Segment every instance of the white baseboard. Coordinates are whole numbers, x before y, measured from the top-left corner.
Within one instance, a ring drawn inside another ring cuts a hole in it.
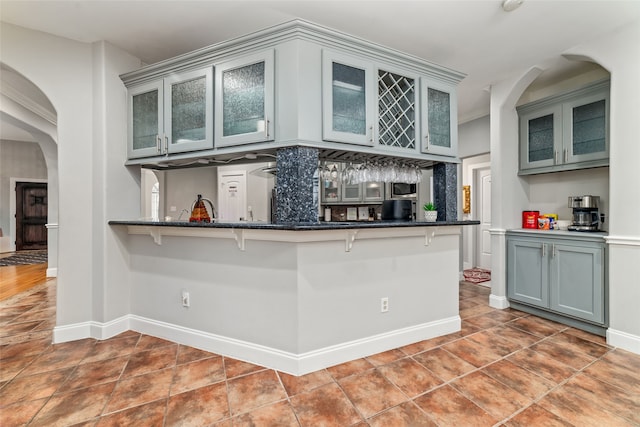
[[[47,268],[46,273],[46,277],[57,277],[58,270],[57,267],[55,268]]]
[[[625,332],[619,331],[609,328],[606,333],[607,339],[607,344],[625,350],[638,354],[640,354],[640,336],[630,334]]]
[[[81,339],[90,338],[101,340],[110,338],[131,329],[129,316],[124,316],[112,321],[104,323],[92,321],[62,326],[56,326],[53,330],[53,343],[59,343],[73,341]]]
[[[493,294],[490,294],[489,301],[489,305],[494,308],[501,309],[505,309],[509,307],[510,306],[508,300],[506,296],[497,296]]]
[[[376,335],[304,353],[297,354],[256,344],[133,315],[129,315],[107,323],[89,322],[54,328],[54,342],[58,343],[86,338],[106,339],[130,329],[135,331],[215,353],[260,365],[294,375],[302,375],[331,366],[439,336],[459,331],[461,327],[461,318],[457,316]]]

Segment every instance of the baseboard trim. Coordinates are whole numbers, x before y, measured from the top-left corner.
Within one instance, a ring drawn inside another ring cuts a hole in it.
[[[46,273],[46,277],[48,278],[53,277],[57,277],[58,270],[57,267],[55,268],[47,268]]]
[[[104,323],[92,321],[62,326],[56,326],[53,330],[53,343],[59,343],[73,341],[81,339],[90,338],[101,340],[110,338],[131,329],[129,316],[124,316],[117,319]]]
[[[508,300],[506,296],[497,296],[493,294],[490,294],[489,301],[489,305],[494,308],[499,309],[505,309],[509,307],[510,305]]]
[[[428,339],[456,332],[461,329],[461,318],[457,316],[392,331],[299,354],[276,349],[261,345],[133,315],[128,315],[107,323],[87,322],[54,328],[54,342],[58,343],[87,338],[106,339],[126,331],[131,330],[248,362],[271,368],[294,375],[303,375],[324,368]]]
[[[640,354],[640,336],[634,335],[624,332],[616,330],[610,328],[606,330],[607,344],[625,350],[638,354]]]

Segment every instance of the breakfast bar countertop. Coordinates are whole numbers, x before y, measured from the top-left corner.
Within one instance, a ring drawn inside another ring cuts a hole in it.
[[[244,229],[271,230],[303,231],[310,230],[329,230],[352,229],[391,228],[418,227],[449,226],[477,225],[480,222],[476,220],[454,221],[438,221],[434,222],[418,221],[364,221],[340,222],[296,223],[280,223],[256,222],[214,222],[210,223],[179,221],[118,220],[111,220],[108,225],[142,226],[165,227],[202,228],[221,228]]]

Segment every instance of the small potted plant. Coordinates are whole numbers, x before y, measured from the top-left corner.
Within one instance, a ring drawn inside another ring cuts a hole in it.
[[[436,208],[433,203],[430,202],[423,205],[424,215],[426,221],[429,222],[435,222],[437,218],[437,213]]]

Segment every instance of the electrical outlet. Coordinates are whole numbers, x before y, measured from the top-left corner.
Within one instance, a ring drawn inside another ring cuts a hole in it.
[[[390,311],[389,310],[389,298],[387,297],[382,297],[380,303],[381,301],[381,311],[382,313]]]
[[[184,290],[182,292],[182,306],[185,307],[190,307],[190,295],[188,291]]]

